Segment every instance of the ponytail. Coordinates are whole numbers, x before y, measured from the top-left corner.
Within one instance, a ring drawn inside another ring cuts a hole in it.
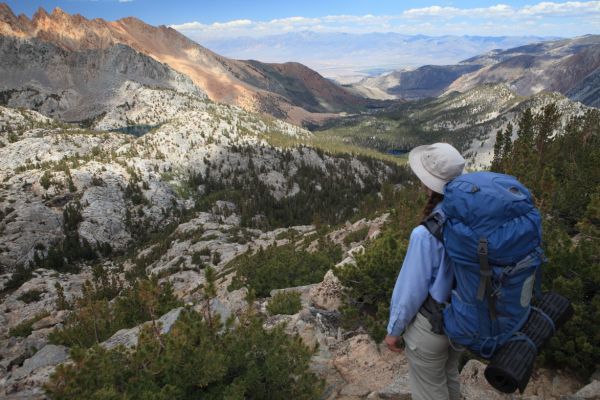
[[[425,218],[431,214],[435,206],[441,202],[444,198],[444,195],[436,192],[432,191],[425,206],[423,210],[423,217]]]

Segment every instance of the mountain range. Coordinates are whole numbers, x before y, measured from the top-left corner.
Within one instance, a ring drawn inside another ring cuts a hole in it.
[[[340,309],[347,296],[336,271],[355,265],[376,271],[377,291],[393,282],[394,276],[381,271],[397,271],[421,197],[401,155],[418,145],[442,140],[457,146],[473,168],[486,168],[492,156],[496,131],[516,122],[523,111],[555,104],[564,121],[585,112],[598,101],[597,37],[593,36],[493,51],[449,66],[427,66],[382,77],[375,84],[342,87],[301,64],[232,60],[208,50],[169,27],[153,27],[133,17],[112,22],[40,9],[31,18],[15,15],[6,4],[0,4],[0,399],[47,399],[46,384],[61,363],[90,371],[91,380],[112,368],[112,364],[99,363],[80,368],[77,360],[119,345],[130,347],[143,362],[150,352],[143,351],[146,332],[161,340],[171,334],[196,337],[175,325],[184,305],[215,321],[215,329],[239,324],[248,337],[247,314],[261,318],[256,332],[285,331],[314,351],[310,359],[311,370],[322,378],[327,399],[410,398],[405,356],[380,349],[364,327],[344,324]],[[584,385],[562,373],[537,371],[529,390],[537,398],[568,396]],[[472,360],[463,370],[465,400],[496,398],[485,386],[482,364]],[[297,294],[299,308],[288,315],[271,307],[279,293]],[[231,379],[237,379],[238,361],[262,382],[273,369],[268,355],[260,354],[267,362],[267,374],[235,356]],[[196,366],[212,373],[213,364],[182,350],[178,356]],[[74,386],[72,398],[93,397],[78,394],[89,378]],[[238,355],[247,352],[237,339],[231,341]],[[272,351],[284,356],[290,347],[273,345]],[[130,379],[122,385],[139,387],[142,380]],[[597,117],[590,125],[590,135],[597,133]],[[163,310],[154,305],[172,297]],[[116,382],[121,386],[123,374],[115,371]],[[195,389],[214,384],[199,382]],[[152,311],[138,315],[146,305]],[[114,313],[120,303],[124,313]],[[390,100],[370,99],[365,94]],[[251,283],[262,285],[259,293]]]
[[[423,65],[434,64],[455,64],[462,60],[496,49],[505,49],[552,39],[534,36],[466,36],[450,35],[440,36],[410,35],[392,32],[355,33],[302,31],[256,37],[205,37],[192,31],[180,30],[219,54],[238,59],[252,58],[270,62],[297,61],[306,65],[327,77],[344,84],[353,83],[363,78],[383,72],[404,68],[417,68]]]
[[[464,92],[483,84],[505,83],[520,96],[528,96],[542,92],[557,92],[586,105],[596,107],[600,106],[600,35],[587,35],[581,37],[536,43],[505,50],[494,50],[478,56],[467,59],[457,64],[442,66],[426,65],[410,71],[398,71],[375,77],[367,78],[356,84],[351,86],[357,93],[378,98],[391,98],[418,99],[428,97],[435,97],[443,93],[454,91]]]
[[[95,50],[102,51],[119,44],[129,47],[137,52],[167,65],[175,71],[186,75],[212,100],[239,106],[247,110],[269,114],[292,122],[317,121],[340,112],[358,111],[378,102],[357,96],[327,80],[317,73],[298,63],[271,64],[254,61],[233,60],[219,55],[203,47],[171,28],[164,26],[154,27],[132,17],[111,21],[96,19],[89,20],[80,15],[69,15],[57,7],[50,14],[41,7],[30,20],[26,15],[16,16],[4,2],[0,7],[0,35],[27,40],[33,39],[59,48],[77,58],[76,53]],[[17,70],[22,66],[5,59],[4,68]],[[3,92],[19,89],[11,86],[10,80],[2,80]],[[39,83],[48,79],[33,76],[31,80]]]

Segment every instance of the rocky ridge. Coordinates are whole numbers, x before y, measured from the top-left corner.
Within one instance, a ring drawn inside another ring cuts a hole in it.
[[[506,83],[513,91],[522,96],[528,96],[543,92],[557,92],[576,100],[582,101],[586,105],[596,107],[600,104],[600,99],[589,94],[597,92],[598,88],[593,86],[594,80],[590,77],[595,74],[600,66],[600,36],[594,35],[586,35],[577,38],[538,43],[519,47],[482,56],[489,64],[476,71],[461,76],[448,87],[448,91],[457,90],[463,92],[481,84],[490,83]],[[468,63],[479,63],[478,57],[464,61]]]
[[[243,180],[251,174],[277,199],[296,195],[301,188],[291,180],[300,168],[314,168],[326,174],[344,167],[344,174],[352,174],[358,185],[373,179],[382,181],[393,171],[383,164],[376,171],[359,161],[350,162],[320,153],[308,147],[285,150],[269,145],[267,140],[274,135],[293,138],[309,138],[310,132],[277,120],[264,119],[235,107],[208,102],[198,104],[189,111],[179,110],[176,117],[140,138],[125,134],[112,132],[99,133],[72,127],[46,127],[50,122],[41,115],[2,108],[0,120],[7,126],[16,127],[3,132],[0,140],[2,195],[2,209],[0,262],[10,268],[33,259],[38,250],[44,253],[63,236],[61,229],[65,207],[74,205],[81,216],[78,226],[78,234],[92,245],[110,243],[113,250],[124,249],[132,239],[131,232],[138,223],[151,230],[172,220],[177,210],[195,206],[189,195],[203,192],[203,186],[190,186],[189,179],[192,175],[224,183]],[[108,113],[98,124],[118,123],[122,118],[107,119],[115,113]],[[31,115],[35,115],[24,129],[17,124]]]
[[[464,74],[480,69],[482,65],[472,64],[459,64],[457,65],[427,65],[411,70],[407,70],[393,71],[384,75],[365,78],[358,82],[349,86],[350,89],[366,97],[381,99],[392,99],[415,100],[432,97],[436,97],[443,93],[451,83]]]
[[[112,129],[136,126],[155,126],[171,118],[182,109],[195,106],[194,102],[207,97],[188,77],[175,71],[168,66],[142,54],[125,45],[119,44],[103,49],[71,52],[37,39],[21,39],[0,35],[0,51],[3,55],[0,65],[0,99],[3,104],[15,108],[33,109],[45,115],[62,121],[83,122],[96,128]],[[116,119],[120,115],[122,120],[119,124],[107,123],[108,119]]]
[[[79,15],[69,15],[57,7],[50,14],[41,7],[30,20],[25,15],[15,16],[8,4],[2,3],[0,7],[0,35],[25,39],[34,38],[62,49],[67,52],[79,53],[88,50],[105,50],[118,44],[126,45],[141,53],[169,66],[176,71],[187,76],[213,100],[240,106],[249,111],[265,113],[297,123],[305,121],[318,121],[344,111],[362,109],[373,102],[357,96],[334,84],[308,68],[297,63],[274,64],[234,60],[223,57],[199,45],[173,29],[165,26],[153,27],[134,17],[123,18],[117,21],[107,21],[100,19],[89,20]]]
[[[227,288],[234,272],[223,269],[231,260],[247,251],[270,245],[288,243],[280,237],[291,229],[317,248],[314,225],[270,230],[249,228],[243,224],[244,215],[236,204],[216,199],[199,206],[211,193],[211,186],[236,187],[250,183],[276,201],[307,194],[307,189],[321,191],[328,181],[310,175],[360,186],[389,180],[395,169],[378,161],[331,155],[301,144],[313,136],[310,132],[285,122],[249,113],[238,107],[214,103],[198,93],[146,86],[130,80],[122,90],[130,95],[128,107],[107,103],[107,111],[89,123],[93,130],[49,118],[36,111],[0,107],[0,263],[1,321],[0,338],[0,396],[8,398],[44,398],[42,387],[57,364],[69,361],[68,349],[48,342],[50,332],[63,326],[70,312],[59,308],[58,301],[72,302],[81,295],[86,282],[94,277],[92,261],[72,260],[78,267],[72,271],[61,270],[68,253],[62,253],[66,242],[75,237],[77,245],[102,254],[133,254],[120,261],[106,255],[97,262],[119,279],[142,260],[148,263],[146,273],[172,285],[175,296],[194,307],[201,307],[203,298],[200,289],[205,279],[202,265],[212,265],[222,277],[217,297],[211,303],[211,307],[225,317],[240,311],[244,307],[245,288],[230,293]],[[118,331],[104,343],[107,348],[136,341],[139,327]],[[374,221],[361,221],[333,236],[339,243],[347,232],[372,225],[375,236],[385,221],[383,217]],[[153,127],[140,137],[121,132],[132,127],[131,122]],[[25,265],[32,275],[13,289],[14,279]],[[161,321],[166,333],[178,314],[174,310]],[[151,237],[151,232],[161,236],[159,243]],[[265,304],[263,299],[256,304],[259,309]],[[274,140],[285,146],[269,144]]]
[[[580,37],[535,43],[504,50],[494,50],[468,59],[454,65],[427,65],[408,71],[395,71],[381,76],[369,78],[351,86],[354,91],[370,97],[387,99],[394,98],[413,100],[436,96],[457,91],[465,93],[482,85],[503,83],[519,96],[531,96],[536,94],[557,92],[575,101],[579,101],[587,106],[596,107],[600,106],[600,96],[598,96],[598,71],[600,67],[600,37],[596,35],[586,35]]]

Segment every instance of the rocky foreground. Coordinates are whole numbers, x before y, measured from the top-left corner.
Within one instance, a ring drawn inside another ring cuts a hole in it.
[[[311,363],[311,369],[327,381],[325,399],[411,399],[408,381],[408,365],[404,354],[391,353],[383,344],[376,344],[365,332],[344,330],[340,325],[339,307],[342,301],[342,287],[333,272],[329,270],[321,283],[280,290],[300,292],[302,301],[302,309],[294,315],[269,315],[265,308],[270,298],[256,300],[251,306],[266,316],[264,327],[268,329],[278,324],[285,324],[287,333],[299,335],[307,346],[316,350]],[[64,275],[45,270],[38,270],[32,279],[7,297],[0,306],[4,317],[2,336],[0,343],[0,383],[3,399],[44,399],[42,385],[46,382],[57,364],[69,362],[69,348],[48,343],[47,334],[65,321],[67,311],[55,311],[57,296],[54,283],[61,282],[67,300],[79,295],[84,280],[90,278],[90,270],[73,275]],[[465,399],[567,399],[571,400],[596,399],[600,396],[600,381],[594,380],[586,386],[566,373],[541,369],[536,372],[523,395],[501,395],[488,385],[483,374],[486,365],[472,359],[464,367],[461,374],[462,390]],[[189,240],[174,240],[167,253],[150,267],[151,273],[170,272],[161,274],[161,279],[173,282],[178,297],[186,301],[186,306],[201,310],[206,306],[197,288],[203,283],[203,274],[187,269]],[[198,244],[223,253],[223,261],[217,265],[217,269],[237,254],[241,254],[248,247],[255,247],[273,243],[280,245],[286,244],[289,239],[276,239],[289,230],[281,229],[263,233],[244,246],[227,244],[229,225],[216,222],[207,215],[204,220],[192,221],[197,226],[201,226],[212,232],[218,232],[221,238]],[[368,228],[367,241],[379,235],[388,215],[383,215],[375,220],[360,220],[330,233],[329,238],[345,247],[345,258],[340,264],[354,263],[356,256],[363,251],[365,242],[345,244],[343,239],[349,234],[358,230]],[[213,312],[218,312],[223,319],[240,314],[248,307],[245,288],[232,291],[226,290],[232,274],[225,274],[218,281],[217,296],[209,303]],[[100,345],[109,349],[121,344],[131,348],[136,345],[140,326],[119,331]],[[6,331],[28,316],[44,312],[46,316],[34,323],[31,334],[24,338],[6,337]],[[162,333],[167,333],[182,309],[177,307],[159,318]],[[301,240],[310,240],[315,228],[311,226],[291,227]],[[18,298],[33,290],[41,291],[40,300],[26,304]],[[184,259],[181,270],[172,269],[174,261]],[[141,258],[148,249],[136,254]]]

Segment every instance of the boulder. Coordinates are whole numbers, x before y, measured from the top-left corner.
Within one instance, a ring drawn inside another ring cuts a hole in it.
[[[99,345],[107,349],[112,349],[120,345],[130,348],[137,345],[140,332],[142,327],[152,324],[152,320],[132,328],[119,330],[115,334]],[[160,335],[165,334],[169,332],[174,324],[177,320],[183,308],[179,307],[171,310],[162,316],[156,321],[160,326]]]
[[[404,375],[398,377],[389,385],[385,387],[377,392],[379,399],[396,400],[411,400],[412,396],[410,390],[408,375]]]
[[[346,382],[359,385],[370,391],[377,391],[387,387],[400,377],[407,375],[408,367],[404,354],[393,353],[384,346],[378,345],[366,334],[361,334],[348,339],[340,344],[334,356],[333,361],[334,365]]]
[[[465,400],[488,399],[493,400],[512,399],[535,400],[543,399],[546,400],[561,400],[570,394],[575,392],[582,386],[577,379],[560,371],[552,371],[544,369],[540,369],[534,372],[526,389],[523,394],[505,394],[496,390],[489,384],[485,378],[484,373],[486,365],[479,361],[475,360],[469,360],[462,370],[460,375],[461,387],[461,391]]]
[[[55,312],[48,316],[39,320],[32,325],[32,330],[38,330],[52,327],[60,323],[64,322],[68,313],[64,310],[59,310],[61,311]]]
[[[600,400],[600,380],[593,380],[592,382],[581,389],[575,393],[574,398],[577,400]]]
[[[30,358],[25,360],[20,368],[17,368],[11,375],[11,380],[16,380],[24,377],[41,368],[49,366],[55,366],[65,361],[69,358],[69,351],[67,347],[50,344],[48,344],[36,353]]]
[[[311,289],[309,294],[310,298],[310,303],[314,306],[320,309],[331,311],[339,309],[342,303],[342,290],[343,288],[338,278],[334,274],[332,270],[329,270],[325,275],[323,281],[312,288]]]

